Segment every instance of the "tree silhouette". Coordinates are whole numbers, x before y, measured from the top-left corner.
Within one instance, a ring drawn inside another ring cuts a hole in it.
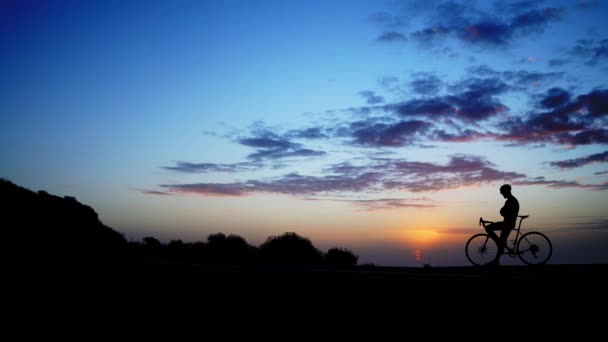
[[[355,255],[351,250],[344,248],[330,248],[325,256],[325,260],[327,264],[334,265],[356,265],[359,257]]]
[[[323,260],[323,254],[316,248],[315,248],[309,239],[300,236],[294,232],[287,232],[282,235],[269,237],[260,247],[260,251],[261,257],[264,262],[276,263],[305,264],[320,264]]]

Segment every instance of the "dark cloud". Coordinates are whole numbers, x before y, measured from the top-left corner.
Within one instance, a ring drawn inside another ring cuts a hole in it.
[[[387,190],[404,190],[412,192],[436,191],[490,183],[510,183],[514,185],[542,185],[557,188],[573,187],[594,190],[608,190],[608,182],[601,184],[581,184],[575,181],[547,180],[543,177],[530,178],[521,173],[498,170],[494,164],[479,156],[463,155],[452,155],[446,164],[412,161],[404,159],[375,158],[362,165],[356,165],[349,162],[331,165],[323,171],[328,175],[318,176],[309,176],[291,173],[276,178],[263,180],[251,180],[224,184],[216,183],[167,184],[158,186],[166,190],[161,192],[170,194],[188,193],[209,196],[244,196],[256,193],[273,193],[295,195],[316,195],[343,192],[372,193]],[[357,200],[348,202],[372,208],[430,207],[436,204],[410,200],[388,199],[378,200]]]
[[[539,10],[533,9],[518,15],[511,21],[510,25],[512,30],[516,33],[528,33],[534,31],[543,31],[549,22],[560,20],[563,14],[561,9],[553,8],[545,8]]]
[[[418,99],[414,99],[400,104],[388,105],[386,109],[393,110],[398,114],[405,117],[412,116],[425,116],[429,117],[444,116],[450,116],[454,114],[456,110],[444,97],[435,97],[434,98]]]
[[[601,175],[608,174],[608,170],[604,171],[595,172],[594,175]]]
[[[188,173],[198,173],[221,172],[235,172],[246,171],[262,167],[260,163],[245,162],[230,164],[204,163],[195,163],[180,161],[176,161],[176,166],[166,166],[160,167],[163,169],[173,171]]]
[[[571,93],[563,89],[559,88],[552,88],[547,91],[546,96],[541,99],[540,104],[543,108],[549,109],[561,107],[569,103],[571,99]]]
[[[513,35],[513,29],[506,23],[495,20],[489,20],[470,24],[465,27],[458,27],[453,29],[459,39],[470,43],[496,45],[506,45],[511,39]]]
[[[513,86],[518,87],[524,89],[534,86],[535,87],[554,82],[562,78],[564,74],[563,72],[551,72],[547,73],[535,72],[531,72],[523,70],[518,71],[508,71],[502,72],[502,76],[506,81],[512,82]]]
[[[451,32],[451,28],[441,27],[433,27],[431,28],[427,28],[416,31],[411,33],[411,38],[419,43],[423,46],[432,46],[443,39],[449,36]]]
[[[587,94],[582,95],[577,98],[577,103],[581,108],[585,108],[590,116],[595,117],[600,117],[608,115],[608,90],[595,90]]]
[[[361,207],[366,211],[371,211],[395,209],[399,209],[410,208],[418,209],[433,208],[438,206],[434,203],[430,203],[430,200],[426,199],[412,199],[390,198],[384,198],[382,199],[364,199],[342,200],[334,200],[332,201],[346,202]]]
[[[587,94],[579,95],[574,100],[569,92],[558,88],[553,88],[537,98],[539,107],[548,110],[543,112],[532,112],[526,117],[515,117],[498,125],[507,133],[497,134],[496,139],[501,140],[514,141],[522,144],[544,142],[566,145],[584,145],[597,143],[602,144],[608,143],[608,131],[603,126],[604,119],[608,114],[608,90],[595,90]]]
[[[141,190],[141,193],[149,195],[162,195],[160,196],[169,195],[173,195],[172,193],[160,191],[152,190]]]
[[[389,189],[394,189],[407,190],[413,192],[435,191],[465,186],[495,182],[506,182],[526,178],[524,174],[513,172],[505,172],[497,170],[494,165],[483,158],[477,156],[458,155],[450,157],[450,161],[445,165],[420,162],[400,161],[384,166],[385,169],[393,171],[393,176],[398,176],[394,179],[385,180],[384,186]]]
[[[394,76],[385,76],[381,78],[378,81],[380,85],[386,88],[390,88],[397,84],[399,82],[399,78]]]
[[[468,142],[475,141],[483,139],[492,139],[496,136],[491,133],[485,133],[470,129],[465,129],[463,130],[459,130],[454,133],[449,133],[443,130],[434,130],[431,136],[430,136],[432,140],[438,141],[449,142]]]
[[[380,123],[371,121],[363,121],[355,122],[350,125],[350,134],[353,139],[352,143],[359,146],[380,147],[397,147],[411,145],[419,139],[428,131],[432,124],[419,120],[411,120],[409,121],[401,121],[394,123]]]
[[[425,95],[434,95],[438,93],[443,85],[443,82],[436,76],[432,74],[424,73],[418,73],[414,75],[415,79],[409,82],[409,86],[414,93]]]
[[[310,128],[294,130],[291,130],[286,133],[286,136],[291,138],[310,139],[317,139],[328,138],[329,136],[325,133],[323,128],[319,127],[314,127]]]
[[[322,156],[326,154],[326,152],[303,148],[301,144],[290,142],[286,137],[282,137],[276,134],[266,130],[257,132],[260,136],[248,138],[242,138],[237,141],[244,146],[254,147],[259,149],[254,153],[250,154],[247,158],[253,161],[260,161],[268,159],[276,159],[294,157],[309,157]],[[310,133],[314,133],[314,131],[305,132],[302,134]]]
[[[535,0],[525,0],[521,1],[509,2],[501,1],[497,1],[493,4],[496,9],[496,12],[501,13],[510,13],[514,15],[519,15],[535,9],[541,1]]]
[[[249,155],[248,159],[254,160],[273,159],[285,158],[294,157],[313,157],[322,156],[326,154],[326,152],[303,148],[299,148],[287,149],[280,149],[276,148],[272,149],[261,149],[256,152]]]
[[[385,108],[405,117],[414,116],[420,116],[436,119],[442,117],[454,117],[466,122],[483,120],[509,109],[493,96],[507,91],[509,87],[499,79],[495,78],[490,78],[482,79],[474,77],[457,83],[447,88],[455,92],[453,94],[444,96],[417,99],[413,99],[400,104],[387,105]]]
[[[576,3],[577,7],[585,9],[592,8],[593,8],[599,5],[600,4],[600,0],[576,0],[578,1]]]
[[[391,31],[389,32],[385,32],[376,38],[376,41],[381,42],[393,43],[396,42],[405,42],[407,41],[407,37],[403,34],[398,32]]]
[[[487,78],[483,79],[486,82],[496,82],[498,92],[496,94],[511,90],[525,90],[531,87],[539,87],[559,80],[563,78],[564,74],[563,72],[550,72],[546,73],[538,72],[532,72],[525,70],[518,70],[514,71],[510,70],[500,72],[492,69],[486,65],[478,65],[467,68],[467,72],[471,75],[482,76]],[[470,82],[476,78],[471,77],[470,80],[466,80],[460,83],[462,84],[457,83],[452,87],[457,88],[464,84],[464,82]],[[485,84],[487,89],[489,84]]]
[[[549,23],[560,20],[562,16],[562,10],[555,8],[546,8],[538,9],[529,2],[524,2],[502,6],[497,15],[487,13],[468,5],[449,1],[447,2],[439,2],[436,6],[433,13],[430,17],[430,26],[411,32],[411,37],[424,45],[431,45],[437,42],[442,38],[451,37],[470,44],[488,47],[503,47],[508,45],[516,38],[526,36],[530,34],[543,32]]]
[[[230,183],[226,184],[209,183],[164,185],[159,185],[177,193],[191,193],[209,196],[243,196],[254,193],[275,193],[295,195],[309,195],[321,193],[332,192],[351,191],[358,192],[366,190],[372,190],[380,177],[380,173],[363,173],[355,176],[331,175],[319,177],[313,176],[305,176],[295,173],[291,173],[272,180],[249,180],[245,182]]]
[[[548,163],[552,166],[562,169],[567,169],[579,167],[590,164],[595,163],[604,163],[608,162],[608,151],[605,152],[594,154],[579,158],[552,162]]]
[[[191,184],[182,184],[160,185],[159,186],[166,189],[174,193],[188,193],[209,196],[243,196],[248,193],[246,185],[242,183],[231,183],[227,184],[211,183],[193,183]]]
[[[565,59],[551,59],[547,62],[549,67],[558,67],[571,63],[571,60]]]
[[[499,113],[506,111],[509,108],[503,104],[496,98],[487,95],[482,91],[467,91],[455,96],[447,96],[448,101],[455,105],[457,109],[455,113],[456,117],[464,121],[475,121],[484,120]]]
[[[376,95],[374,91],[362,91],[358,93],[358,94],[366,100],[366,103],[372,105],[381,103],[385,102],[385,101],[384,97],[377,95]]]
[[[255,137],[253,138],[244,138],[237,141],[241,144],[246,146],[267,149],[286,149],[293,148],[294,144],[285,139],[277,137]]]
[[[593,66],[604,62],[608,61],[608,39],[604,39],[599,41],[591,40],[578,40],[575,45],[570,51],[573,56],[581,57],[586,59],[586,64]]]
[[[407,26],[409,20],[404,16],[396,15],[386,12],[377,12],[372,14],[369,18],[371,21],[384,26],[389,29],[395,29],[401,27]]]
[[[608,182],[600,184],[582,184],[575,181],[555,180],[546,180],[545,177],[535,177],[537,178],[516,181],[510,184],[515,185],[529,186],[532,185],[540,185],[558,189],[565,188],[578,188],[585,189],[602,191],[603,190],[608,190]]]

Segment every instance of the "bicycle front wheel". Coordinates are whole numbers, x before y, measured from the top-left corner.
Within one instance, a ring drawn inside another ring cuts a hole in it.
[[[468,259],[473,265],[479,266],[483,266],[495,260],[498,253],[498,249],[495,241],[487,234],[480,233],[473,236],[467,241],[465,248],[465,252]]]
[[[525,263],[529,265],[541,265],[546,263],[550,258],[552,254],[552,246],[551,242],[547,236],[539,232],[530,232],[525,234],[518,240],[517,247],[517,253],[520,259]]]

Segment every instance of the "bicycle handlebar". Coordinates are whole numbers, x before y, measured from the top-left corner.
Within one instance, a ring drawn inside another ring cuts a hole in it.
[[[482,226],[486,227],[483,225],[489,223],[495,223],[492,221],[483,220],[483,219],[481,216],[479,220],[479,225]]]

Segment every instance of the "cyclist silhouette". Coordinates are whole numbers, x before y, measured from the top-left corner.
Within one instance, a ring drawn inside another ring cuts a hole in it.
[[[507,239],[511,231],[515,227],[519,208],[518,200],[511,194],[511,187],[509,184],[505,184],[500,187],[500,192],[503,197],[507,199],[504,205],[500,210],[500,214],[504,218],[503,222],[495,222],[484,227],[489,236],[497,242],[498,253],[495,260],[492,261],[489,265],[497,266],[500,265],[499,259],[503,255]],[[500,238],[494,231],[500,231]]]

